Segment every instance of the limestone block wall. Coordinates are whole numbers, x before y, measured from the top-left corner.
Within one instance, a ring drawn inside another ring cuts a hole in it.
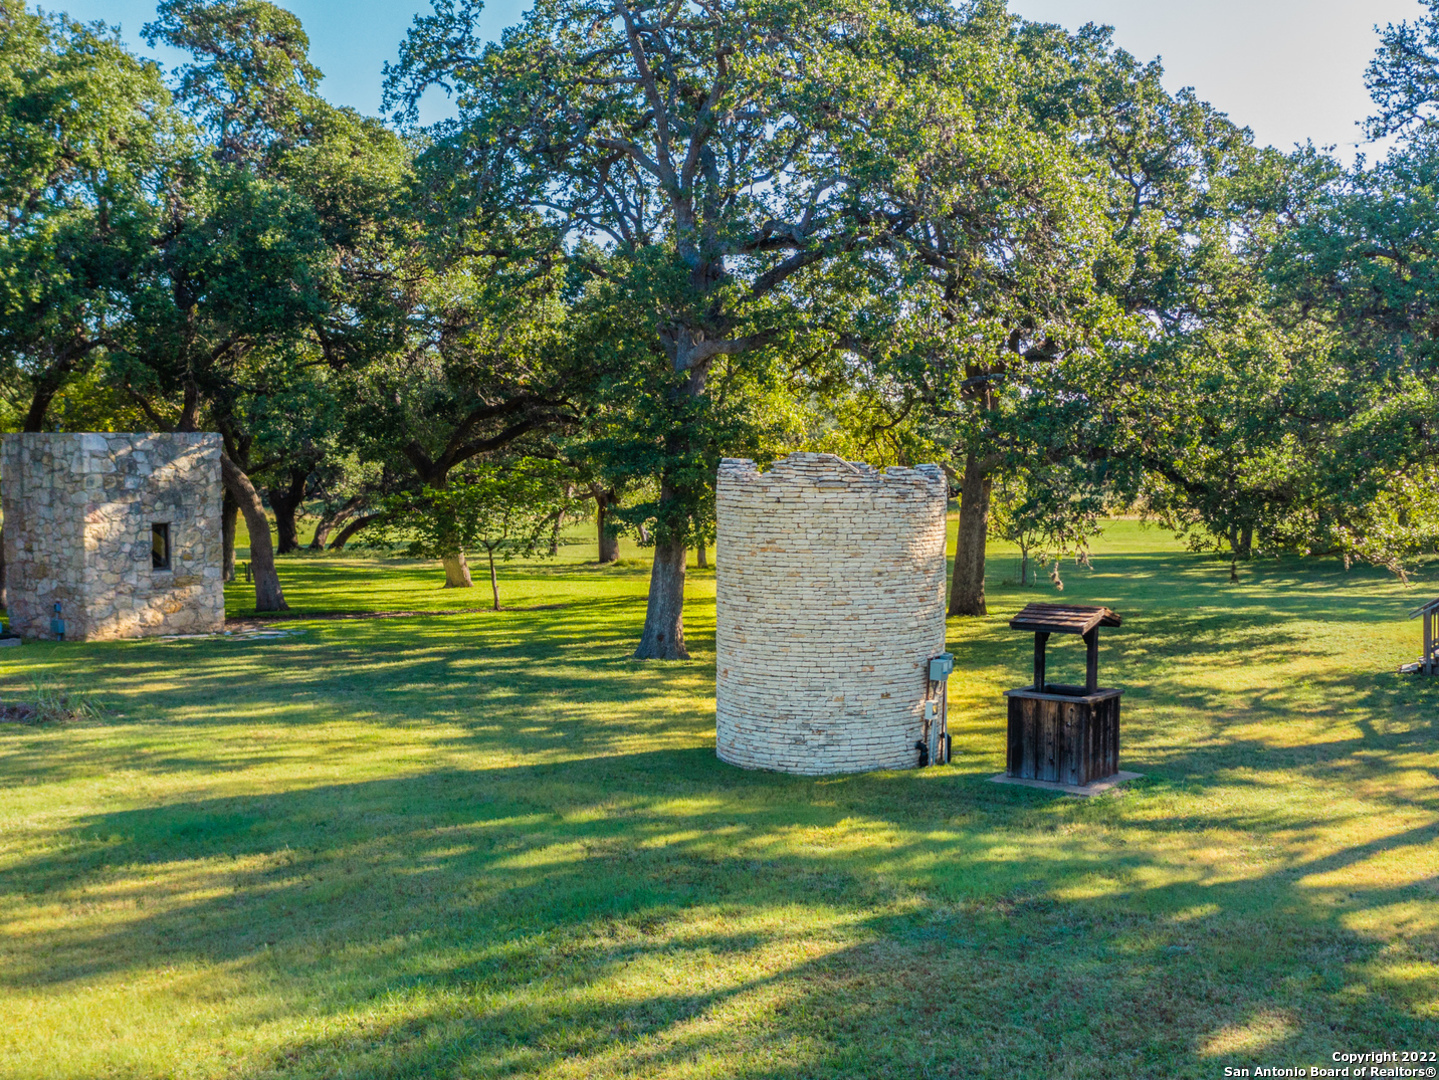
[[[930,659],[944,651],[947,483],[935,465],[877,470],[830,455],[792,454],[763,473],[748,459],[724,459],[717,479],[717,753],[732,765],[805,774],[826,774],[915,766]]]
[[[224,624],[221,521],[220,436],[206,433],[32,434],[6,435],[0,443],[0,495],[3,499],[8,608],[12,630],[26,637],[50,638],[54,603],[61,602],[67,640],[91,640],[219,631]],[[152,525],[169,525],[170,568],[153,568]]]

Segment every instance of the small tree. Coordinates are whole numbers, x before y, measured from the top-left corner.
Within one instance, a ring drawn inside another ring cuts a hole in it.
[[[1100,529],[1099,520],[1106,506],[1103,482],[1088,463],[1063,463],[1013,471],[1002,475],[994,486],[990,511],[996,535],[1019,546],[1021,557],[1019,585],[1027,585],[1030,558],[1035,557],[1041,567],[1047,567],[1052,585],[1061,592],[1060,562],[1065,556],[1073,556],[1078,564],[1088,566],[1088,542]]]
[[[377,537],[382,541],[408,541],[406,549],[410,556],[442,559],[455,558],[467,550],[483,549],[487,555],[495,611],[500,609],[495,556],[508,559],[518,555],[530,556],[548,546],[550,527],[567,502],[567,487],[553,462],[523,459],[506,466],[479,462],[454,475],[444,488],[427,487],[389,497],[384,502],[384,518]]]

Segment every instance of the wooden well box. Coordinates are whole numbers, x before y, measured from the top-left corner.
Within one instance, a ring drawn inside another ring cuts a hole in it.
[[[1035,633],[1034,685],[1008,692],[1008,728],[1006,770],[1008,777],[1081,786],[1112,776],[1119,771],[1120,690],[1098,687],[1098,627],[1121,625],[1120,616],[1106,608],[1032,603],[1010,622],[1011,628]],[[1045,675],[1046,642],[1052,633],[1079,634],[1086,643],[1086,681],[1084,687],[1047,682]]]
[[[1011,777],[1082,786],[1118,773],[1120,699],[1122,691],[1108,688],[1093,695],[1072,696],[1021,689],[1008,691],[1008,742],[1006,772]]]

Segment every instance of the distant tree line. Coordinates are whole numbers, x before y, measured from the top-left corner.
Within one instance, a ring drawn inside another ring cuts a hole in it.
[[[128,51],[112,30],[0,0],[0,429],[217,431],[222,435],[228,575],[238,516],[247,522],[258,610],[286,606],[274,556],[298,549],[301,509],[319,517],[310,546],[342,545],[375,528],[442,562],[448,586],[469,587],[472,555],[526,551],[578,514],[596,520],[600,560],[614,560],[621,532],[654,549],[641,658],[683,658],[685,554],[712,541],[717,462],[814,448],[883,463],[942,462],[960,503],[950,614],[984,615],[984,541],[995,528],[1047,565],[1082,552],[1106,510],[1134,507],[1238,564],[1263,552],[1327,552],[1401,573],[1439,543],[1439,0],[1421,21],[1387,29],[1367,76],[1376,106],[1369,134],[1395,137],[1390,153],[1347,166],[1314,146],[1281,153],[1115,46],[1107,28],[1071,32],[1012,16],[1001,0],[685,0],[542,0],[495,44],[479,36],[479,0],[441,0],[415,22],[386,75],[384,120],[327,103],[296,16],[264,0],[163,0],[143,36],[192,57],[170,73]],[[417,103],[434,86],[452,95],[457,118],[420,128]]]

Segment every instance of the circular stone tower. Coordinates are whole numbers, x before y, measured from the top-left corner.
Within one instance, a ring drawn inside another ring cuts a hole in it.
[[[724,459],[717,479],[717,753],[721,760],[739,766],[815,775],[917,765],[930,658],[944,652],[947,482],[936,465],[878,470],[831,455],[797,452],[761,474],[751,460]]]

